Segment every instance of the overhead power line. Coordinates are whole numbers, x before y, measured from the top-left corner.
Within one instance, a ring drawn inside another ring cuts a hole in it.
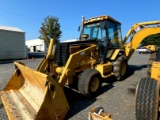
[[[10,11],[2,9],[0,9],[1,11],[5,12],[16,15],[21,17],[26,18],[33,20],[39,20],[37,19],[23,15]]]
[[[6,12],[10,14],[12,14],[25,18],[32,20],[36,21],[34,20],[39,21],[40,21],[40,20],[27,16],[16,13],[11,11],[5,10],[0,8],[0,11]],[[75,30],[77,29],[66,27],[64,27],[60,26],[63,28],[68,29]]]

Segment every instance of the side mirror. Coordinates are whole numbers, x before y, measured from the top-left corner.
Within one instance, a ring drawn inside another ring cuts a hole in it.
[[[79,25],[78,28],[78,33],[80,31],[81,27]]]

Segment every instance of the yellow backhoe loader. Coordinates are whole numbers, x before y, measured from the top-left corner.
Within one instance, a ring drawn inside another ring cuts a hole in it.
[[[150,56],[148,69],[148,73],[151,73],[146,75],[148,76],[146,77],[141,79],[138,84],[136,89],[135,102],[135,111],[137,120],[159,120],[159,109],[160,91],[160,57],[160,48],[157,48],[156,53],[152,53]]]
[[[15,119],[24,120],[28,119],[31,120],[36,120],[43,119],[52,120],[50,119],[56,120],[56,119],[60,120],[64,119],[69,109],[69,106],[64,93],[63,89],[64,85],[71,86],[74,84],[77,85],[77,88],[80,93],[86,96],[92,97],[96,95],[101,86],[103,79],[113,75],[119,80],[123,79],[126,73],[127,67],[127,62],[130,58],[137,47],[144,38],[150,35],[160,33],[160,28],[158,25],[160,21],[145,22],[134,24],[128,32],[123,41],[121,34],[121,23],[109,16],[104,15],[92,18],[85,20],[83,16],[82,25],[80,39],[81,40],[73,42],[57,43],[56,45],[54,55],[52,52],[54,41],[55,40],[51,40],[48,52],[46,56],[39,65],[36,71],[29,68],[22,63],[15,62],[15,70],[11,78],[6,86],[1,92],[1,98],[8,116],[9,120],[17,120]],[[130,42],[126,43],[126,42],[130,36]]]

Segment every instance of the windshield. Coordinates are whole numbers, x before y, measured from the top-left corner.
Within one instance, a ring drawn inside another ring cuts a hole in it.
[[[105,24],[105,21],[101,21],[101,22],[89,24],[84,25],[84,29],[83,34],[87,34],[88,36],[87,40],[88,39],[93,39],[98,38],[96,39],[101,39],[105,37],[106,37],[106,32],[104,28]]]
[[[97,21],[99,22],[85,24],[83,27],[84,28],[82,34],[86,35],[87,37],[84,38],[84,40],[97,39],[98,41],[98,48],[100,52],[100,59],[104,59],[107,53],[107,49],[112,47],[118,47],[121,40],[121,35],[120,24],[109,20],[104,20],[102,21]]]

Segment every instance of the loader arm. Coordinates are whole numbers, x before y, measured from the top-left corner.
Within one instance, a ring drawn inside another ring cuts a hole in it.
[[[60,85],[63,87],[65,84],[68,78],[69,80],[71,76],[72,77],[73,77],[74,71],[74,70],[78,65],[79,67],[79,64],[83,58],[85,58],[87,55],[92,54],[92,55],[94,54],[94,50],[95,50],[97,46],[96,45],[92,45],[84,49],[70,55],[66,64],[62,72],[62,74],[59,80]]]
[[[142,41],[142,40],[148,36],[155,34],[156,34],[160,33],[160,21],[153,21],[151,22],[145,22],[134,24],[128,32],[125,37],[123,41],[122,42],[123,46],[124,45],[126,41],[127,41],[129,37],[131,37],[130,42],[128,42],[125,46],[125,51],[127,59],[128,61],[132,55],[137,48],[138,46]]]

